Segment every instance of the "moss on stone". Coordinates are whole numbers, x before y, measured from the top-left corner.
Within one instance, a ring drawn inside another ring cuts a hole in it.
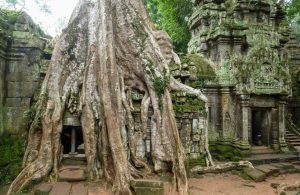
[[[213,78],[216,76],[215,72],[211,66],[210,64],[205,57],[199,54],[187,54],[181,58],[182,62],[182,63],[186,63],[190,66],[195,66],[197,70],[197,74],[198,78]]]
[[[5,134],[0,137],[0,185],[8,184],[9,183],[20,173],[21,169],[22,160],[24,152],[24,141],[22,137]]]
[[[191,173],[190,171],[193,167],[198,166],[204,166],[202,167],[206,166],[206,160],[204,155],[202,156],[201,156],[195,159],[189,158],[185,161],[185,166],[187,173],[187,174],[189,177]]]
[[[209,148],[214,158],[221,161],[234,161],[236,162],[241,160],[247,154],[245,154],[240,150],[229,145],[210,145],[210,147]]]

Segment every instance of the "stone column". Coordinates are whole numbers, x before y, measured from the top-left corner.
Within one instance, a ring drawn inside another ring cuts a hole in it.
[[[240,144],[240,147],[243,149],[248,149],[250,148],[249,139],[249,127],[251,122],[249,121],[250,117],[250,112],[249,101],[250,97],[247,95],[241,95],[241,102],[242,118],[242,130],[241,134],[242,136]]]
[[[76,150],[76,130],[73,126],[71,133],[71,150],[70,154],[75,154]]]
[[[4,60],[0,58],[0,136],[4,131],[4,124],[3,117],[4,101],[4,85],[5,77],[4,79],[5,74],[4,76],[5,68],[5,62]]]
[[[286,122],[286,106],[287,102],[283,100],[282,100],[278,102],[278,125],[279,129],[278,130],[279,144],[280,148],[282,151],[286,151],[288,150],[287,145],[285,140]]]
[[[279,115],[278,117],[278,109],[276,108],[272,108],[271,113],[271,124],[272,132],[271,130],[272,135],[271,133],[272,139],[272,147],[275,149],[279,149],[279,144],[277,143],[279,143],[278,139],[279,141],[278,132],[279,132],[278,123],[279,120],[278,119]]]

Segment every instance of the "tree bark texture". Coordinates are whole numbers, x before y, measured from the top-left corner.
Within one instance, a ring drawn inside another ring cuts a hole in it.
[[[170,76],[169,63],[180,63],[177,55],[173,52],[170,38],[163,32],[155,30],[145,10],[142,0],[80,0],[72,15],[68,26],[57,40],[50,65],[42,87],[39,100],[35,106],[36,115],[29,131],[28,143],[23,162],[24,169],[11,185],[8,194],[14,194],[31,181],[38,180],[51,174],[57,176],[58,170],[62,156],[61,133],[62,133],[64,113],[69,112],[79,114],[83,133],[88,175],[90,180],[96,180],[102,177],[113,184],[113,188],[117,194],[131,194],[129,187],[130,179],[138,177],[144,177],[151,172],[165,171],[168,166],[174,175],[174,186],[179,194],[187,194],[188,184],[184,163],[185,157],[184,150],[180,140],[170,94],[170,90],[182,90],[207,102],[206,97],[198,90],[191,88],[180,83]],[[130,94],[132,90],[136,90],[143,94],[141,109],[141,116],[142,130],[145,138],[148,120],[151,120],[151,163],[136,156],[136,143],[132,101]],[[208,160],[212,163],[207,146]],[[157,82],[161,84],[161,88],[157,88]],[[149,164],[152,164],[154,168],[150,168]],[[149,112],[150,107],[153,112]]]

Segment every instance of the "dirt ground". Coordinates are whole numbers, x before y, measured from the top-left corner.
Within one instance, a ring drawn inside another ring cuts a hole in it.
[[[281,175],[277,177],[269,177],[266,181],[257,183],[252,181],[245,180],[235,175],[228,173],[222,174],[208,174],[204,175],[200,178],[189,179],[189,194],[192,195],[276,195],[276,191],[271,186],[271,184],[281,184],[285,183],[290,184],[295,184],[297,181],[300,182],[300,174],[291,174]],[[103,189],[103,187],[91,185],[89,185],[89,195],[112,195],[113,193]],[[175,195],[170,189],[170,185],[166,184],[165,187],[165,195]],[[0,195],[6,195],[7,185],[5,191],[2,185],[0,188]]]
[[[245,180],[235,175],[229,174],[211,174],[203,176],[203,178],[195,179],[189,179],[189,185],[190,195],[249,195],[275,195],[276,192],[271,186],[272,183],[281,184],[285,183],[290,184],[295,184],[297,181],[300,182],[300,173],[295,174],[281,175],[277,177],[269,177],[266,181],[257,183],[252,181]]]

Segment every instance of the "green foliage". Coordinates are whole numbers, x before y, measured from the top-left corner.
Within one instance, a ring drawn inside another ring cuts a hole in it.
[[[22,159],[24,152],[24,142],[22,138],[15,136],[5,134],[0,137],[0,185],[8,184],[9,183],[20,173],[21,169]]]
[[[205,103],[201,100],[200,100],[194,96],[187,95],[185,98],[185,102],[183,103],[177,103],[173,104],[173,108],[175,112],[179,113],[192,112],[201,113],[199,114],[204,115],[206,114],[205,107]],[[173,100],[176,100],[178,97],[175,95],[173,95]]]
[[[153,85],[154,89],[160,98],[164,93],[165,88],[165,84],[164,80],[160,79],[161,78],[157,78],[153,81]]]
[[[240,150],[231,146],[227,145],[210,145],[210,147],[209,148],[214,158],[221,161],[237,161],[242,160],[240,159],[246,155]]]
[[[0,9],[0,15],[7,20],[8,23],[13,25],[14,24],[16,23],[18,19],[21,14],[21,12],[17,11],[4,9]]]
[[[17,10],[21,11],[25,9],[26,9],[27,1],[25,0],[5,0],[1,2],[0,1],[0,6],[5,8]],[[42,11],[45,13],[50,14],[51,12],[50,7],[48,5],[46,0],[34,0],[35,3],[40,9]]]
[[[299,42],[300,42],[300,0],[288,0],[290,1],[285,1],[284,5],[284,9],[286,13],[287,19],[292,29],[294,34]]]
[[[173,41],[175,48],[175,52],[186,52],[188,43],[191,37],[186,19],[192,12],[192,4],[190,0],[145,0],[145,3],[151,18],[158,28],[166,31],[170,36]]]

